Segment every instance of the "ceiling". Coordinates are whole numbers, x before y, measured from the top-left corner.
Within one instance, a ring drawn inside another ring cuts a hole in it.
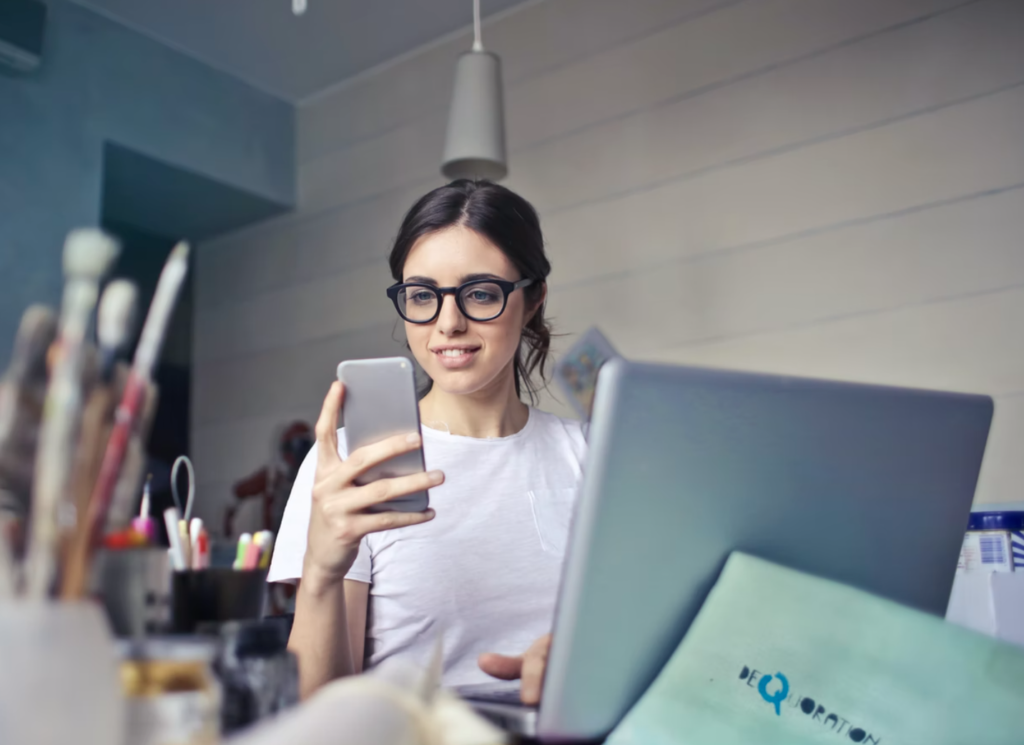
[[[291,0],[73,0],[288,101],[298,102],[350,77],[450,33],[472,26],[472,0],[308,0],[308,10],[300,17],[291,13]],[[516,5],[524,0],[480,0],[483,18]]]

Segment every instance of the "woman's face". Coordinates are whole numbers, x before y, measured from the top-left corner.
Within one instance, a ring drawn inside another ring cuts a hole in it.
[[[521,331],[528,319],[525,297],[522,289],[510,293],[505,311],[495,320],[483,322],[468,320],[459,310],[452,294],[445,295],[439,315],[433,322],[426,324],[405,323],[406,336],[414,356],[439,389],[451,394],[466,395],[481,391],[503,380],[503,375],[511,375],[511,365],[520,342]],[[422,236],[409,251],[403,270],[403,282],[418,282],[443,287],[454,287],[472,279],[491,278],[516,281],[522,278],[514,265],[500,249],[476,232],[462,225]]]

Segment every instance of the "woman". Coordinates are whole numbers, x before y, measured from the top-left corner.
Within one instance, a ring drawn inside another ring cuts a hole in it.
[[[419,404],[427,473],[354,486],[354,478],[375,464],[420,445],[420,436],[399,436],[347,454],[337,417],[344,393],[339,383],[331,386],[316,427],[317,444],[302,465],[287,507],[268,580],[300,580],[290,648],[298,655],[303,696],[336,677],[354,673],[397,654],[425,664],[439,633],[444,639],[444,685],[466,689],[515,688],[515,683],[495,684],[494,678],[519,681],[524,703],[538,702],[574,490],[581,475],[585,444],[580,424],[531,408],[520,399],[524,392],[534,399],[533,372],[544,373],[551,333],[543,314],[549,265],[536,212],[526,200],[494,183],[459,180],[426,194],[406,214],[389,260],[397,284],[387,290],[404,322],[409,348],[432,382]],[[366,513],[366,506],[429,487],[431,506],[425,513]]]

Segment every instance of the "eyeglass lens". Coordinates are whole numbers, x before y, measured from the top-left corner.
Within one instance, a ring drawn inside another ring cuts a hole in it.
[[[462,309],[470,320],[483,321],[495,319],[503,311],[505,298],[502,288],[496,284],[484,283],[473,284],[463,287],[459,292],[459,298]],[[414,286],[403,288],[398,295],[399,308],[405,318],[413,322],[426,322],[432,320],[438,311],[439,295],[431,288]]]

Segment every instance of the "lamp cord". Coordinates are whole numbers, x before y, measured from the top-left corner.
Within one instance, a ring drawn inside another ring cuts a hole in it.
[[[474,40],[472,50],[476,52],[484,51],[481,38],[481,32],[480,9],[479,0],[473,0],[474,18]]]

